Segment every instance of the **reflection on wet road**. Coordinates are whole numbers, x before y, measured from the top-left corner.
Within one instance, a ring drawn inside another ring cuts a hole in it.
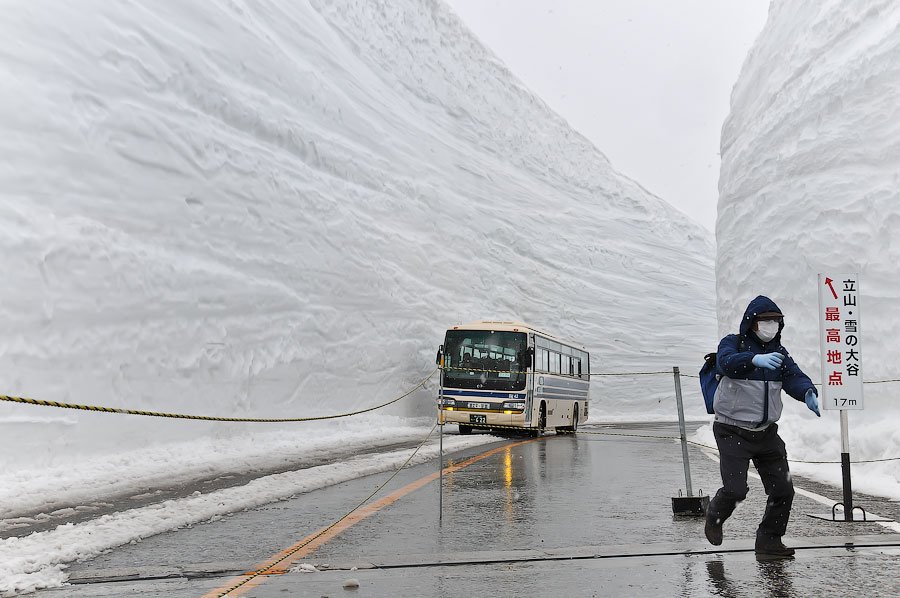
[[[580,433],[576,436],[550,436],[514,445],[508,440],[448,457],[446,465],[456,464],[494,447],[501,450],[443,476],[443,517],[438,517],[439,495],[436,481],[429,482],[352,525],[302,559],[307,566],[318,565],[319,572],[267,576],[266,581],[243,596],[341,596],[341,583],[351,576],[361,582],[353,596],[640,596],[778,596],[839,595],[892,596],[900,594],[896,573],[900,560],[900,537],[872,523],[847,524],[826,522],[803,515],[823,508],[798,494],[785,542],[799,548],[794,560],[758,561],[752,551],[754,533],[766,499],[759,480],[751,480],[751,493],[725,527],[725,544],[715,550],[704,540],[701,519],[672,516],[670,499],[684,485],[680,446],[671,440]],[[72,567],[73,577],[110,568],[183,566],[189,563],[224,563],[209,577],[66,587],[66,596],[99,596],[113,588],[146,596],[200,596],[225,583],[235,571],[247,571],[316,530],[339,518],[387,477],[373,475],[189,529],[157,536]],[[718,464],[691,448],[694,487],[714,492],[718,485]],[[436,462],[404,470],[384,493],[391,493],[436,472]],[[618,427],[615,432],[665,436],[677,435],[672,424]]]

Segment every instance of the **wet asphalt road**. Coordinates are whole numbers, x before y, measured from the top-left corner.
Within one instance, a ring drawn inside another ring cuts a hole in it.
[[[330,570],[265,576],[265,582],[238,595],[262,597],[281,596],[416,596],[900,596],[900,534],[875,523],[833,523],[806,517],[829,509],[798,493],[785,542],[800,549],[793,560],[757,561],[751,543],[766,500],[759,480],[750,479],[751,493],[725,526],[725,544],[714,549],[703,538],[702,519],[672,516],[671,497],[685,486],[678,443],[644,436],[678,436],[674,423],[610,428],[587,427],[576,436],[548,435],[530,442],[498,439],[498,443],[449,456],[451,463],[496,447],[499,452],[444,477],[442,515],[439,519],[438,483],[430,482],[340,533],[294,564],[329,566]],[[37,593],[41,596],[135,596],[198,597],[236,584],[234,574],[253,570],[273,555],[345,515],[389,476],[385,474],[359,479],[207,523],[149,538],[68,568],[75,585]],[[718,464],[693,446],[690,451],[694,487],[712,493],[719,486]],[[379,497],[437,470],[437,462],[402,471]],[[855,500],[879,514],[897,517],[900,505],[880,500],[874,508],[861,496]],[[841,491],[796,478],[795,485],[838,500]],[[350,578],[360,582],[356,590],[342,587]]]

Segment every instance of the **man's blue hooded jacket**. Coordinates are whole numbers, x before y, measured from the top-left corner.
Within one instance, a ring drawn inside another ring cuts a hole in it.
[[[779,420],[782,410],[781,389],[797,400],[803,402],[807,390],[815,388],[810,378],[801,371],[781,342],[781,334],[784,324],[782,319],[776,336],[771,341],[762,342],[751,329],[759,314],[782,312],[772,300],[764,296],[757,296],[747,307],[740,325],[740,334],[731,334],[721,340],[718,347],[716,364],[722,376],[714,399],[715,421],[748,429],[762,429]],[[774,371],[752,365],[754,355],[780,352],[784,357],[781,367]]]

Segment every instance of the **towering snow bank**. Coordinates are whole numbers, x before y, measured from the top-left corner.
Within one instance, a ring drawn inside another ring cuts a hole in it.
[[[329,414],[394,398],[428,374],[445,326],[482,317],[519,319],[583,342],[594,352],[596,371],[642,371],[697,362],[714,334],[713,244],[702,228],[613,169],[601,153],[528,91],[472,36],[443,4],[434,0],[209,2],[177,0],[54,2],[47,0],[9,7],[0,23],[0,253],[5,279],[0,291],[0,375],[2,392],[45,399],[189,413],[271,417]],[[245,427],[51,411],[0,404],[4,466],[65,460],[91,450],[104,452]],[[594,418],[620,412],[672,414],[671,377],[614,385],[596,384]],[[434,384],[393,413],[431,414]]]
[[[767,24],[750,54],[733,92],[731,114],[723,128],[719,210],[717,226],[717,290],[720,333],[735,329],[748,300],[760,293],[770,295],[786,313],[785,344],[815,381],[819,379],[816,273],[821,272],[861,272],[864,380],[900,379],[900,316],[900,243],[900,6],[896,2],[868,0],[773,2]],[[865,412],[849,412],[852,458],[864,459],[900,457],[900,383],[865,385]],[[787,407],[786,427],[797,441],[795,456],[835,459],[840,455],[838,412],[823,413],[822,421],[812,421],[802,404]],[[879,487],[900,497],[900,461],[892,461],[854,477],[854,487],[865,489],[865,479],[884,475]],[[839,481],[839,468],[829,466],[827,475]]]

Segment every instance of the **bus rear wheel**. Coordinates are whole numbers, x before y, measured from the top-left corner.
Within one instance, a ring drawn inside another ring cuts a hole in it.
[[[459,434],[462,435],[468,435],[472,433],[472,427],[468,425],[465,425],[461,424],[457,427],[459,427]]]
[[[537,428],[531,430],[531,436],[536,437],[540,436],[545,432],[547,420],[546,405],[543,401],[540,405],[538,424]]]
[[[574,406],[572,416],[572,426],[565,426],[557,427],[556,430],[558,434],[572,434],[576,433],[578,425],[578,420],[579,412],[577,402]]]

